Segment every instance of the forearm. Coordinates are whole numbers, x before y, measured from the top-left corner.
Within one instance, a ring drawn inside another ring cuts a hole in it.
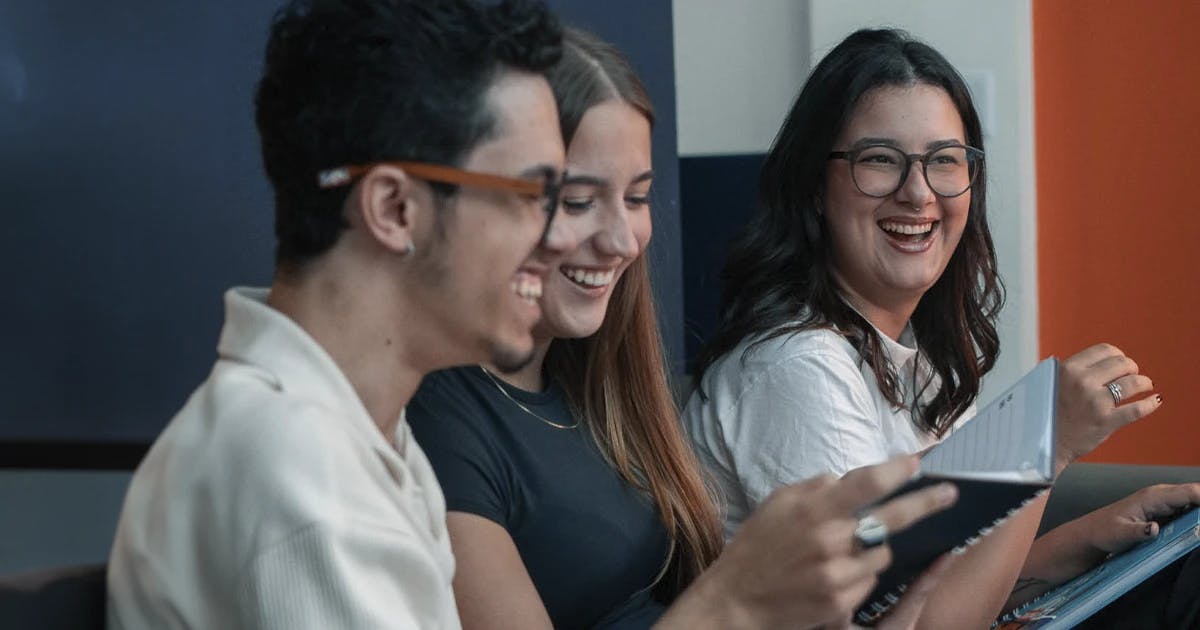
[[[1152,539],[1160,533],[1154,519],[1169,515],[1181,507],[1200,502],[1200,483],[1173,485],[1157,485],[1144,488],[1118,501],[1059,526],[1035,541],[1021,574],[1021,579],[1010,600],[1014,605],[1023,603],[1047,590],[1076,577],[1105,561],[1109,554],[1119,552],[1135,544]]]
[[[1008,610],[1029,601],[1086,569],[1082,565],[1086,562],[1069,552],[1080,547],[1077,540],[1072,538],[1079,533],[1071,531],[1069,524],[1059,527],[1033,541],[1023,567],[1008,599],[1004,605],[1003,610]],[[1063,458],[1059,449],[1060,454],[1055,463],[1055,479],[1071,463]]]
[[[552,629],[552,621],[510,535],[501,525],[479,515],[458,511],[450,511],[447,515],[447,527],[456,559],[456,571],[452,582],[462,627],[466,630],[475,628],[502,629]]]
[[[1032,545],[1045,505],[1046,497],[1042,496],[1032,502],[979,542],[953,564],[939,582],[935,591],[931,594],[917,627],[935,629],[988,628],[997,615],[1001,612],[1025,563],[1026,556]]]
[[[761,627],[752,617],[749,608],[740,605],[721,584],[719,560],[711,568],[700,575],[674,602],[654,626],[655,630],[717,630],[724,629],[735,630]]]
[[[1088,544],[1076,520],[1056,528],[1034,541],[1019,577],[1005,608],[1015,607],[1069,580],[1102,562],[1107,553]]]

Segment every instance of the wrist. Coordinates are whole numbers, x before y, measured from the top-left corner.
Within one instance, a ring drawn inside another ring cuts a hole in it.
[[[1065,469],[1071,462],[1065,458],[1060,457],[1056,457],[1054,464],[1054,478],[1057,479]]]
[[[1077,458],[1069,449],[1056,445],[1054,453],[1054,468],[1055,478]]]
[[[1063,582],[1091,568],[1103,560],[1107,554],[1095,540],[1091,528],[1080,518],[1059,526],[1037,539],[1031,554],[1041,560],[1042,570],[1038,572],[1041,577],[1054,584]]]
[[[753,607],[739,600],[734,589],[725,584],[721,578],[720,559],[703,573],[682,593],[653,627],[657,630],[689,630],[726,629],[733,630],[760,628],[764,625],[753,617],[752,611]]]

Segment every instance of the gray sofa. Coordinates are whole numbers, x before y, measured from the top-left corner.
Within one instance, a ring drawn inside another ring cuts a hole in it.
[[[1158,483],[1173,483],[1200,482],[1200,466],[1167,466],[1077,463],[1070,466],[1061,474],[1052,491],[1043,518],[1039,533],[1047,531],[1058,525],[1122,498],[1141,488]]]
[[[37,628],[43,630],[103,630],[106,592],[104,566],[97,564],[45,570],[0,578],[0,628]]]

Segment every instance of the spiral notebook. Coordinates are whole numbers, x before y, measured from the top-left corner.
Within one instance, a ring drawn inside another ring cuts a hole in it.
[[[909,582],[913,580],[939,556],[949,551],[963,553],[1020,509],[1049,488],[1054,476],[1054,427],[1058,364],[1057,359],[1049,358],[1042,362],[970,420],[922,457],[917,476],[890,496],[895,496],[944,481],[951,481],[958,487],[959,497],[955,505],[916,524],[889,539],[894,561],[879,577],[879,585],[856,614],[858,624],[872,625],[898,600]]]
[[[1161,527],[1158,537],[1111,557],[1102,564],[1002,616],[993,627],[1002,630],[1030,629],[1051,630],[1071,628],[1083,621],[1128,591],[1173,562],[1200,546],[1200,508],[1195,508]]]

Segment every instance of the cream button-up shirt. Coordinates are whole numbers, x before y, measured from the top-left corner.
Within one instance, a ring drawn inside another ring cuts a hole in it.
[[[324,350],[290,319],[265,304],[266,290],[232,289],[225,296],[226,318],[213,371],[157,440],[133,477],[122,511],[108,569],[108,626],[117,628],[459,628],[451,584],[455,566],[446,532],[444,499],[429,464],[402,417],[395,435],[385,440],[348,381]]]

